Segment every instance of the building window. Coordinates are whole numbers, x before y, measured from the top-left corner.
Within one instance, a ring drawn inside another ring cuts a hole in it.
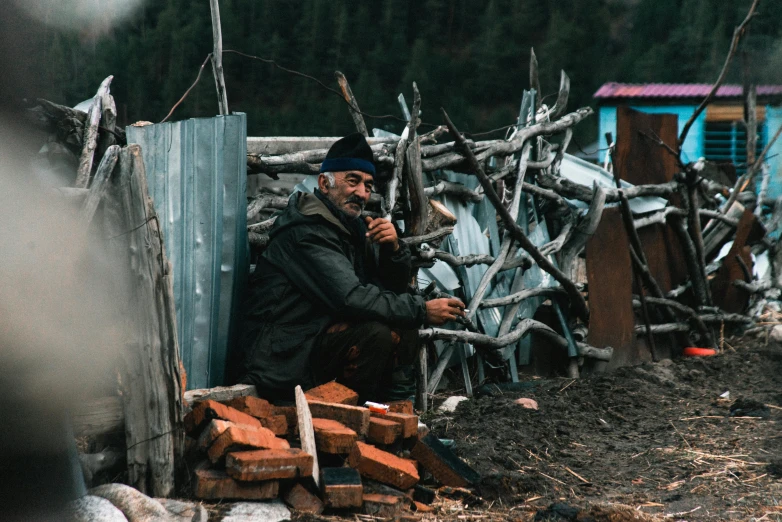
[[[736,165],[738,174],[743,174],[746,170],[747,157],[746,150],[746,130],[742,121],[707,121],[705,127],[704,150],[706,159],[718,162],[731,162]],[[756,159],[762,151],[766,143],[765,126],[761,121],[757,126],[757,137],[755,155]]]

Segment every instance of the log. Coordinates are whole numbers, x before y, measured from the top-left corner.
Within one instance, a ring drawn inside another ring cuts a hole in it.
[[[81,403],[71,412],[70,419],[75,437],[104,435],[114,433],[122,433],[124,429],[124,412],[121,398],[117,396],[112,396],[88,400]]]
[[[567,297],[567,293],[560,287],[537,287],[539,288],[526,289],[503,297],[492,299],[487,299],[480,304],[480,308],[490,308],[506,306],[516,304],[526,299],[539,296],[554,297]]]
[[[102,95],[101,104],[101,125],[99,127],[99,132],[98,143],[96,153],[96,158],[102,158],[109,147],[118,143],[116,128],[116,124],[117,114],[115,102],[113,96],[108,92]]]
[[[406,159],[403,174],[408,192],[408,202],[410,206],[410,222],[406,228],[413,235],[418,235],[423,233],[427,230],[429,205],[423,186],[422,171],[421,148],[417,133],[417,129],[420,124],[420,115],[421,97],[417,85],[413,81],[414,101],[409,126],[410,130],[409,137],[409,144],[406,151]]]
[[[428,243],[449,235],[453,232],[453,227],[444,227],[432,232],[419,236],[413,236],[400,238],[399,240],[407,245],[417,245],[423,243]]]
[[[220,15],[219,5],[218,0],[210,0],[210,6],[212,26],[213,42],[213,51],[211,55],[211,59],[217,94],[219,115],[228,115],[229,111],[227,97],[227,93],[223,69],[222,58],[222,37]]]
[[[342,92],[342,94],[349,106],[350,115],[353,120],[356,127],[357,131],[366,137],[369,137],[369,133],[355,97],[353,94],[347,79],[343,73],[339,71],[335,71],[335,76]]]
[[[425,195],[430,198],[441,194],[455,197],[466,202],[480,202],[483,198],[483,194],[479,194],[459,183],[454,183],[446,180],[442,180],[430,187],[426,187],[424,190]]]
[[[102,201],[108,189],[109,178],[115,167],[119,156],[120,147],[116,145],[111,145],[105,152],[97,169],[86,199],[83,204],[79,217],[80,224],[83,229],[87,228],[91,222],[100,202]]]
[[[158,496],[170,496],[174,491],[175,464],[183,453],[182,392],[171,264],[166,258],[161,229],[148,190],[144,165],[139,145],[129,145],[120,152],[119,167],[106,200],[108,235],[113,238],[112,245],[118,252],[117,258],[126,260],[125,272],[129,276],[118,283],[118,295],[123,295],[126,308],[123,315],[131,327],[123,356],[124,362],[121,381],[126,428],[126,443],[129,482],[138,490]]]
[[[84,128],[83,141],[83,147],[79,162],[76,180],[74,184],[75,188],[86,188],[88,187],[93,165],[95,150],[97,146],[98,128],[102,112],[102,102],[104,95],[108,94],[110,84],[114,77],[109,75],[101,84],[94,98],[88,114],[88,118]]]

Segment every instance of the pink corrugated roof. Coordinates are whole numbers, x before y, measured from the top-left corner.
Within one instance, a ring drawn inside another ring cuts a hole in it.
[[[670,84],[660,83],[638,84],[627,84],[612,82],[607,82],[594,94],[594,98],[703,98],[707,96],[712,86],[711,84]],[[715,94],[719,98],[742,97],[742,85],[722,85]],[[757,96],[782,95],[782,85],[761,85],[757,87]]]

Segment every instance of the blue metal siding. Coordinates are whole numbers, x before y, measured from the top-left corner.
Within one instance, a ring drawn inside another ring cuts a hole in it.
[[[779,198],[782,194],[782,171],[779,169],[782,164],[782,140],[777,140],[771,147],[767,156],[771,176],[767,196],[773,198]],[[776,132],[782,125],[782,107],[778,107],[766,106],[766,114],[765,129],[767,141],[771,139]]]
[[[696,120],[689,131],[682,148],[682,157],[685,162],[695,161],[704,154],[703,142],[704,144],[705,110]],[[696,106],[665,106],[629,105],[632,109],[642,112],[653,114],[676,114],[678,118],[678,133],[680,134],[685,123],[695,111]],[[604,134],[610,131],[616,139],[616,117],[617,111],[616,106],[600,106],[599,111],[599,140],[600,148],[605,148]],[[600,162],[604,162],[606,153],[603,149],[600,153]]]
[[[188,377],[187,389],[210,387],[223,384],[227,356],[233,335],[233,318],[238,319],[239,294],[244,285],[247,270],[246,197],[246,117],[243,113],[226,116],[127,128],[128,141],[141,145],[149,182],[150,193],[162,222],[166,252],[173,266],[177,327],[182,360]]]

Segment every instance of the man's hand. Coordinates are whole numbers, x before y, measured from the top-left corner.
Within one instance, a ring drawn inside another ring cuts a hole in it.
[[[457,316],[466,316],[464,311],[465,305],[461,300],[454,298],[441,298],[431,300],[426,302],[426,320],[427,324],[437,325],[441,325],[448,321],[456,319]]]
[[[368,215],[365,219],[368,229],[368,231],[366,235],[369,240],[375,243],[392,247],[393,251],[396,252],[399,248],[399,242],[394,225],[388,220],[381,218],[372,219]]]

